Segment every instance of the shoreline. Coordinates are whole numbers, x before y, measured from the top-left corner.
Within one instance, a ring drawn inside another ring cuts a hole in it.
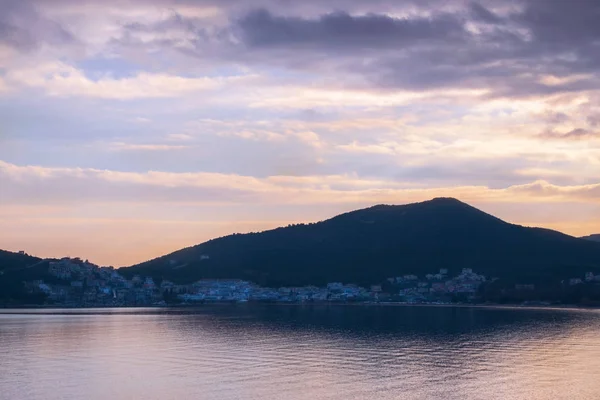
[[[71,306],[49,305],[0,305],[0,314],[17,314],[19,313],[7,313],[2,310],[118,310],[124,310],[149,309],[153,310],[178,309],[199,309],[204,307],[217,306],[223,307],[228,306],[246,307],[259,306],[313,307],[385,307],[429,307],[462,308],[503,309],[544,310],[599,311],[600,306],[564,305],[534,305],[512,304],[476,304],[454,303],[431,304],[423,303],[398,303],[388,302],[372,303],[364,302],[348,303],[338,302],[295,303],[251,302],[242,303],[234,302],[211,302],[209,303],[166,305],[96,306]]]

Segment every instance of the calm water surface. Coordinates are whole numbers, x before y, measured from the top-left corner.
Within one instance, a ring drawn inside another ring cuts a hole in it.
[[[0,399],[297,399],[600,399],[600,311],[431,307],[301,306],[243,306],[210,306],[194,309],[28,310],[0,310]]]

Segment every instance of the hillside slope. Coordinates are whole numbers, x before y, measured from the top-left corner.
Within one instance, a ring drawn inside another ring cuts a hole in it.
[[[593,241],[598,242],[600,242],[600,234],[592,234],[592,235],[581,237],[581,239]]]
[[[25,254],[16,253],[3,250],[0,250],[0,271],[10,270],[23,268],[36,263],[40,261],[40,258],[35,257]]]
[[[580,274],[587,270],[600,271],[600,244],[575,238],[552,230],[524,227],[507,223],[455,199],[438,198],[426,202],[397,206],[381,205],[348,213],[314,224],[289,226],[259,233],[236,234],[212,240],[132,267],[120,269],[126,275],[143,274],[179,282],[191,282],[201,278],[237,278],[250,280],[263,285],[293,285],[322,284],[332,281],[340,281],[367,284],[380,281],[388,277],[409,273],[426,274],[447,267],[452,274],[467,266],[489,276],[540,281],[558,279]]]
[[[25,292],[22,283],[25,278],[37,279],[44,274],[47,269],[47,262],[45,267],[40,267],[43,263],[42,259],[24,254],[0,250],[0,304],[4,303],[9,300],[17,301],[19,303],[36,303],[38,299],[31,302],[31,298]]]

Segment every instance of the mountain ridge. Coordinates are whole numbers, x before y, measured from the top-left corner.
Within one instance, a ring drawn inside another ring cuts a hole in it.
[[[592,234],[590,235],[581,237],[581,239],[598,242],[600,242],[600,234]]]
[[[20,252],[13,252],[5,250],[0,250],[0,271],[3,271],[11,269],[17,269],[26,267],[31,264],[37,262],[41,261],[43,259]]]
[[[390,205],[382,204],[341,214],[317,223],[291,225],[257,233],[235,234],[213,239],[133,266],[119,269],[126,274],[143,274],[179,282],[189,282],[203,278],[238,278],[272,286],[319,284],[335,281],[363,284],[378,282],[388,277],[411,273],[422,274],[434,272],[441,267],[456,271],[464,267],[476,269],[482,273],[514,279],[548,279],[556,276],[564,278],[587,269],[600,272],[600,245],[547,229],[526,227],[509,223],[453,198],[435,198],[428,201],[402,205]]]

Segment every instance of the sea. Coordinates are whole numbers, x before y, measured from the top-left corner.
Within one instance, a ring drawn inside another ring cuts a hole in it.
[[[528,399],[600,400],[600,311],[576,309],[426,306],[333,305],[238,305],[207,305],[195,308],[69,309],[0,309],[0,399],[28,400],[35,399],[158,399],[290,400],[411,399]]]

